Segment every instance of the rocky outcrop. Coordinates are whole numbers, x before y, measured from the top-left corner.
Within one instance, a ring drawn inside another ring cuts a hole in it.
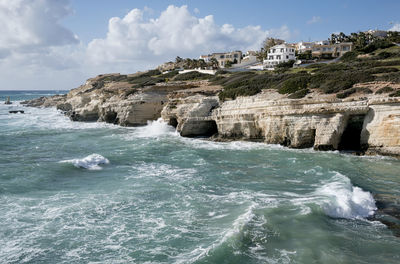
[[[118,81],[119,74],[114,74],[110,75],[102,75],[89,80],[82,86],[69,92],[66,99],[61,103],[57,104],[57,108],[65,112],[73,121],[102,121],[127,126],[145,125],[148,120],[155,120],[159,117],[165,101],[167,93],[162,89],[153,89],[152,87],[139,89],[132,88],[132,85],[125,81]]]
[[[212,136],[218,132],[215,121],[212,119],[211,114],[212,110],[219,105],[217,96],[207,96],[199,94],[181,98],[171,98],[166,106],[161,113],[161,117],[172,126],[175,126],[182,136],[192,137],[197,136]]]
[[[175,126],[182,136],[204,136],[214,134],[218,140],[245,140],[262,141],[273,144],[279,144],[294,148],[307,148],[312,147],[318,150],[353,150],[361,152],[400,156],[400,99],[372,95],[368,97],[352,98],[342,100],[330,97],[315,96],[304,99],[293,100],[281,97],[277,93],[270,91],[250,97],[243,97],[220,103],[217,98],[198,95],[181,98],[170,99],[168,103],[162,112],[163,119]]]
[[[67,95],[53,95],[55,96],[47,97],[41,97],[34,99],[26,101],[23,101],[20,103],[30,107],[52,107],[57,106],[57,104],[64,102],[67,97]]]
[[[400,156],[400,99],[386,98],[381,99],[374,99],[369,102],[369,109],[364,121],[361,136],[361,144],[365,145],[368,154],[376,154]]]

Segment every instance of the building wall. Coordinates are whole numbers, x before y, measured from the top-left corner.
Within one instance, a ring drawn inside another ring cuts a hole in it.
[[[325,45],[314,45],[312,49],[312,56],[315,57],[331,56],[332,58],[340,57],[347,52],[353,50],[353,44],[350,42],[344,42],[346,43],[341,43]]]
[[[199,58],[205,60],[205,62],[209,62],[212,58],[214,58],[218,61],[219,67],[224,68],[227,62],[229,61],[233,62],[236,58],[237,62],[237,63],[241,63],[242,57],[242,52],[240,51],[232,51],[234,52],[218,53],[213,53],[209,55],[203,55]]]
[[[272,47],[267,54],[267,58],[264,62],[265,67],[270,68],[274,68],[275,65],[291,60],[295,60],[295,48],[292,47],[287,45],[279,45]]]

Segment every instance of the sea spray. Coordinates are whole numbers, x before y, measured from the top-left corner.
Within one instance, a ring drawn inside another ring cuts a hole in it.
[[[356,219],[357,218],[365,218],[373,215],[376,209],[375,201],[370,192],[365,191],[358,187],[352,185],[350,179],[338,172],[331,180],[316,190],[316,194],[322,198],[322,207],[327,215],[331,217],[338,218]]]
[[[158,137],[170,135],[171,136],[177,136],[178,134],[173,127],[168,125],[162,118],[160,118],[154,121],[147,121],[147,125],[142,127],[137,127],[137,132],[135,136],[143,138],[158,138]]]
[[[98,165],[105,164],[109,164],[109,160],[106,158],[98,154],[93,154],[81,159],[75,159],[60,161],[60,163],[70,163],[74,165],[75,167],[80,168],[84,168],[90,170],[100,170],[103,168]]]

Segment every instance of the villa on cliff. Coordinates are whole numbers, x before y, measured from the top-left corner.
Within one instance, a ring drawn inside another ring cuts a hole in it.
[[[231,51],[233,52],[219,53],[214,53],[206,55],[202,55],[198,58],[201,59],[202,59],[206,62],[210,62],[212,58],[216,59],[220,68],[225,68],[226,65],[228,61],[232,62],[233,63],[241,63],[242,57],[242,52],[240,51]]]
[[[353,43],[351,42],[343,42],[341,43],[332,44],[328,43],[316,44],[312,46],[312,55],[313,57],[324,58],[335,58],[340,57],[345,54],[345,53],[353,50]]]
[[[275,66],[281,63],[287,62],[290,60],[294,60],[296,59],[295,54],[295,48],[291,45],[284,43],[286,44],[282,44],[274,46],[270,48],[267,54],[267,58],[263,62],[265,68],[270,69],[274,69]]]

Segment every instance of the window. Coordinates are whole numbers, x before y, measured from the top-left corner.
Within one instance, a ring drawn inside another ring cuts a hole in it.
[[[281,47],[280,52],[284,52],[284,48],[282,48]]]
[[[269,60],[273,60],[274,58],[274,56],[269,56]]]
[[[281,60],[281,55],[277,55],[276,58],[277,60]]]
[[[276,49],[274,49],[273,48],[272,53],[275,53]]]
[[[224,57],[224,55],[220,55],[220,58],[223,59]]]
[[[234,58],[238,58],[238,54],[234,54]]]
[[[286,59],[289,59],[289,57],[290,56],[286,55]]]

